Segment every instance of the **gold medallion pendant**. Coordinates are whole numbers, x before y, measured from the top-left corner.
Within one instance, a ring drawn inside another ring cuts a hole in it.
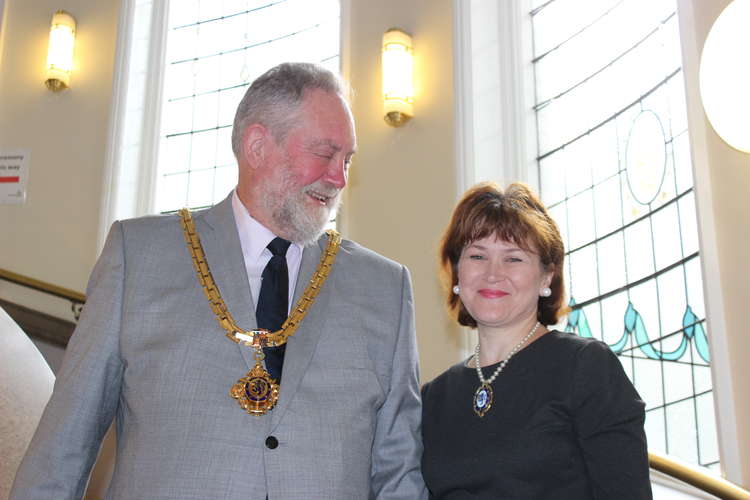
[[[279,394],[279,387],[275,380],[270,375],[258,362],[254,367],[231,388],[230,394],[247,413],[253,415],[262,415],[273,409],[278,400]]]
[[[475,392],[473,403],[473,407],[474,411],[479,417],[483,417],[487,411],[491,408],[493,401],[493,391],[491,386],[487,382],[483,382]]]

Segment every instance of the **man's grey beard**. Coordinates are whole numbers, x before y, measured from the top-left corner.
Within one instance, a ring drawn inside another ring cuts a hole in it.
[[[331,208],[322,206],[319,210],[311,211],[305,209],[304,202],[307,197],[306,190],[312,188],[319,192],[329,191],[317,187],[317,182],[294,195],[285,197],[282,204],[272,211],[272,216],[277,227],[285,228],[289,240],[302,246],[307,246],[316,242],[323,232],[326,225],[336,213],[340,204],[340,191],[328,202]]]

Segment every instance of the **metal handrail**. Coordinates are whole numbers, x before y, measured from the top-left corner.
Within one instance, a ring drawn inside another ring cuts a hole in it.
[[[77,304],[83,304],[86,300],[85,294],[63,287],[29,277],[24,275],[0,268],[0,279],[1,279],[46,293],[65,299]]]
[[[696,466],[655,452],[649,452],[649,465],[653,469],[722,499],[735,500],[750,500],[750,492],[731,482],[718,476],[708,473]]]

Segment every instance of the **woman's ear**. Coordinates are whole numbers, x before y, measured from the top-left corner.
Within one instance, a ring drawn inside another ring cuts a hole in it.
[[[545,266],[545,269],[543,277],[542,282],[543,287],[547,287],[547,288],[551,286],[551,282],[554,275],[555,267],[553,264],[548,265],[550,266]]]

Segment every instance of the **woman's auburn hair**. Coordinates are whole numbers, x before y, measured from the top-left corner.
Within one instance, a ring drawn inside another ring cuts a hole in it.
[[[558,227],[537,196],[525,183],[517,182],[510,184],[504,192],[495,182],[485,182],[470,188],[463,196],[457,205],[443,236],[440,249],[440,259],[446,291],[448,308],[461,325],[475,328],[478,324],[466,309],[458,295],[452,292],[452,287],[458,283],[458,264],[462,251],[474,241],[493,235],[502,240],[515,243],[525,250],[539,255],[544,270],[553,272],[550,288],[553,293],[548,297],[538,297],[537,320],[545,326],[556,324],[561,316],[568,311],[564,303],[565,292],[563,274],[564,247]]]

